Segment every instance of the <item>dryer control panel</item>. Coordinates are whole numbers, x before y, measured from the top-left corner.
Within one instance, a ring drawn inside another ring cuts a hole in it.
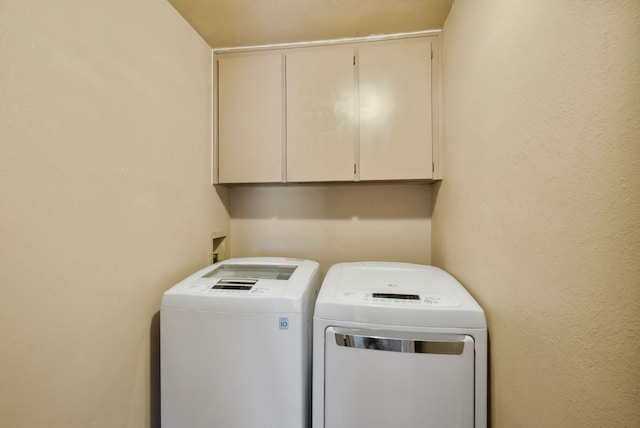
[[[338,294],[338,300],[354,303],[359,302],[366,304],[395,305],[422,306],[456,307],[460,305],[460,301],[453,295],[443,290],[417,293],[382,291],[341,290]]]

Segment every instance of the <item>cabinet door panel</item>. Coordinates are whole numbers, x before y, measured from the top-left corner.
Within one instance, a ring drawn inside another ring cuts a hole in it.
[[[359,101],[360,123],[360,180],[411,179],[428,179],[432,177],[432,122],[431,99],[431,42],[424,39],[407,39],[409,40],[387,41],[365,45],[359,48]]]
[[[218,152],[219,183],[278,182],[282,180],[283,138],[283,76],[282,57],[280,53],[260,53],[251,55],[231,55],[218,58]]]
[[[287,182],[354,180],[354,142],[355,136],[354,69],[353,48],[323,48],[288,53],[286,59],[287,91]]]

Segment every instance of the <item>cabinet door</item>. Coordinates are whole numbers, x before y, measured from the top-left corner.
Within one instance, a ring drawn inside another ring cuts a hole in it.
[[[288,53],[286,57],[287,92],[287,181],[293,182],[316,181],[337,181],[354,179],[354,146],[356,127],[355,117],[354,52],[351,47],[331,47],[329,48],[316,48]]]
[[[431,41],[423,39],[407,39],[367,44],[359,48],[359,102],[360,124],[360,180],[427,179],[432,178],[432,127],[431,94]]]
[[[278,182],[282,181],[284,111],[282,54],[278,53],[268,53],[260,52],[251,54],[236,54],[221,56],[218,60],[218,165],[219,183],[225,183]]]

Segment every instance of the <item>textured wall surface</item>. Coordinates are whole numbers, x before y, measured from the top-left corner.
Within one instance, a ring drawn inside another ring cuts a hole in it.
[[[323,273],[333,264],[339,262],[368,260],[399,261],[428,264],[431,259],[430,249],[431,235],[431,187],[424,184],[404,185],[360,184],[287,186],[283,187],[236,187],[231,190],[231,253],[235,257],[271,255],[312,259],[319,262]]]
[[[0,389],[0,427],[109,427],[113,428],[158,426],[158,332],[157,313],[162,292],[191,272],[207,264],[210,232],[228,228],[227,212],[210,184],[209,96],[210,49],[166,2],[152,0],[124,1],[65,0],[57,1],[0,1]]]
[[[213,48],[219,48],[321,40],[416,31],[441,28],[451,6],[451,0],[404,0],[400,1],[380,0],[351,0],[347,1],[303,0],[272,0],[266,1],[244,0],[169,0],[174,6]]]
[[[444,181],[433,193],[433,262],[454,274],[486,308],[490,328],[491,350],[491,401],[492,427],[640,427],[640,39],[640,3],[636,1],[548,1],[456,0],[444,27]]]

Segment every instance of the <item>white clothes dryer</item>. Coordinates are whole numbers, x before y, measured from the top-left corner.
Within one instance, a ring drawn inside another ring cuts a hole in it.
[[[487,428],[487,330],[484,312],[462,285],[446,272],[436,267],[403,263],[363,262],[359,263],[343,263],[332,266],[327,273],[316,302],[314,318],[313,383],[313,428],[386,428],[391,427],[414,428]]]
[[[226,260],[203,269],[188,277],[164,293],[161,308],[161,421],[163,428],[195,428],[204,427],[245,428],[254,427],[277,428],[298,428],[310,426],[311,384],[311,330],[313,306],[320,282],[317,262],[284,258],[243,258]]]

